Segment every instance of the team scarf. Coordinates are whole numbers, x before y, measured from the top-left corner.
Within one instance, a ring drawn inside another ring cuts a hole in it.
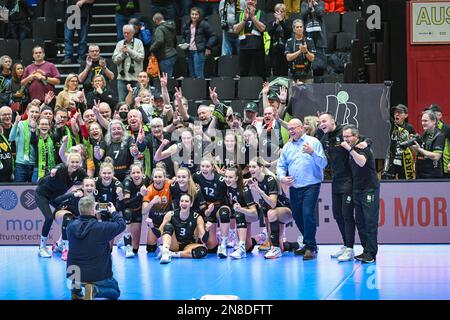
[[[67,137],[68,137],[67,142],[66,148],[65,152],[68,153],[70,152],[70,148],[72,147],[72,137],[70,129],[66,126],[65,129]]]
[[[29,128],[29,124],[28,120],[24,120],[23,122],[22,120],[24,131],[24,160],[29,161],[30,159],[30,139]]]
[[[52,138],[48,136],[45,142],[41,135],[38,140],[38,178],[41,178],[45,176],[46,172],[45,168],[47,167],[49,172],[52,168],[55,168],[54,146]],[[46,154],[46,150],[48,155],[48,160]]]

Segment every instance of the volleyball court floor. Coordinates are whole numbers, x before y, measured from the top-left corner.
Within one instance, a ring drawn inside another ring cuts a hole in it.
[[[240,299],[257,300],[402,300],[418,299],[423,300],[450,299],[450,245],[380,245],[376,264],[363,265],[359,262],[340,262],[330,258],[330,254],[340,248],[336,245],[320,245],[317,260],[305,261],[291,253],[285,253],[280,259],[268,260],[256,249],[243,260],[220,259],[214,254],[209,254],[205,259],[174,259],[168,265],[161,265],[154,254],[147,254],[144,245],[140,248],[138,256],[131,259],[126,259],[122,250],[115,247],[112,254],[114,276],[118,281],[121,292],[120,300],[183,300],[198,299],[207,294],[218,295],[237,295]],[[66,286],[65,275],[66,263],[56,254],[50,259],[38,258],[37,246],[0,246],[0,300],[70,300],[70,293]],[[356,246],[356,254],[361,253],[361,248]]]

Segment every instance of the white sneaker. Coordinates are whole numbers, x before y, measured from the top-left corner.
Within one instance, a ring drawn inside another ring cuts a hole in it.
[[[220,258],[226,258],[227,256],[227,250],[225,246],[220,246],[218,247],[217,256]]]
[[[125,254],[126,258],[131,258],[135,256],[133,250],[132,246],[131,245],[127,245],[125,248]]]
[[[237,234],[236,232],[232,232],[230,231],[229,233],[227,245],[227,248],[236,248],[237,242]]]
[[[233,258],[237,259],[246,258],[246,253],[245,248],[240,247],[234,251],[230,256]]]
[[[160,261],[160,264],[166,264],[171,262],[171,254],[169,250],[163,250]]]
[[[346,248],[346,249],[343,254],[338,257],[337,260],[340,262],[350,261],[353,260],[355,256],[354,251],[352,248]]]
[[[39,247],[39,256],[43,258],[51,258],[52,256],[52,254],[48,251],[47,247]]]
[[[347,248],[344,246],[342,246],[336,253],[332,254],[331,253],[331,258],[337,258],[343,254]]]
[[[120,237],[117,243],[117,248],[121,248],[125,246],[124,239],[124,237]]]
[[[280,247],[274,246],[263,256],[267,259],[274,259],[278,258],[282,256],[282,253]]]
[[[55,242],[52,246],[52,252],[55,253],[62,253],[64,249],[64,245],[62,241],[59,241]]]

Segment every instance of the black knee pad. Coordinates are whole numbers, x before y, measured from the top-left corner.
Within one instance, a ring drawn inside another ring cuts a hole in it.
[[[210,249],[208,249],[208,253],[217,253],[218,247],[220,245],[216,245],[216,246]]]
[[[244,213],[239,212],[235,212],[236,221],[236,225],[238,229],[247,228],[247,224]]]
[[[207,255],[207,251],[206,247],[202,246],[200,246],[191,250],[192,257],[196,259],[199,259],[205,257]]]
[[[133,247],[133,252],[134,254],[138,254],[138,250],[140,249],[134,249]]]
[[[62,238],[63,240],[67,240],[67,235],[66,230],[69,223],[73,218],[73,215],[70,213],[66,213],[63,217],[61,227],[61,232]]]
[[[163,231],[163,235],[167,234],[171,236],[174,232],[174,228],[172,224],[170,223],[168,223],[164,225]]]
[[[230,208],[226,207],[221,207],[219,210],[219,214],[220,222],[223,223],[230,223],[230,218],[231,212]]]
[[[252,244],[250,248],[246,250],[246,253],[248,253],[252,252],[257,243],[257,241],[253,238],[251,238]]]
[[[132,214],[132,210],[128,208],[127,208],[123,211],[123,215],[125,222],[126,220],[126,224],[130,224],[131,222]]]
[[[146,249],[148,253],[154,253],[156,251],[157,247],[156,243],[155,245],[146,245]]]

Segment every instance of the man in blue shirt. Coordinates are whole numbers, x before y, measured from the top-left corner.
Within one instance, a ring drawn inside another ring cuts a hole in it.
[[[316,259],[317,250],[316,237],[317,221],[315,208],[317,204],[321,183],[323,180],[323,171],[327,164],[327,160],[323,150],[322,145],[319,140],[313,137],[306,135],[302,122],[298,119],[294,118],[288,122],[288,130],[290,137],[289,141],[283,148],[277,166],[277,174],[279,181],[290,187],[290,197],[293,216],[296,224],[304,238],[304,247],[295,251],[295,255],[303,255],[304,260]]]

